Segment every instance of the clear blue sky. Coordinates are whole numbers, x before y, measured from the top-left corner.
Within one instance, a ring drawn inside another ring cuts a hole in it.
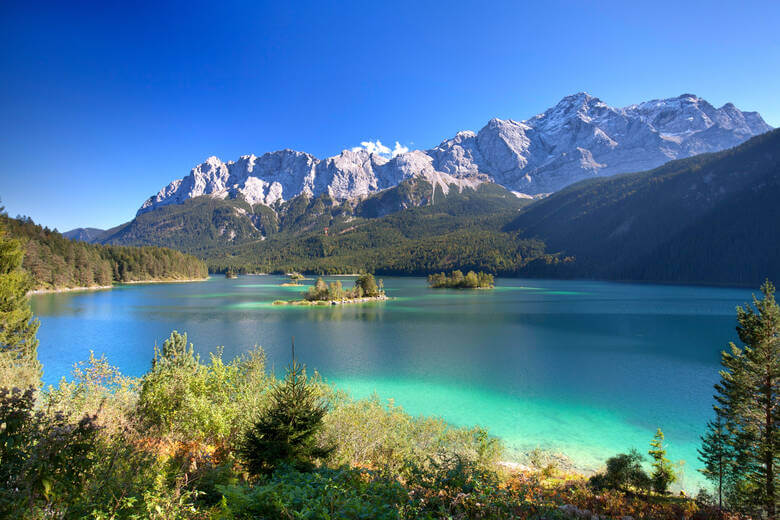
[[[108,227],[128,221],[146,198],[212,154],[225,160],[289,147],[325,157],[373,138],[417,148],[429,148],[462,129],[478,130],[491,117],[524,119],[544,110],[565,95],[584,90],[616,106],[692,92],[719,106],[731,100],[742,110],[759,110],[770,125],[780,126],[780,2],[617,1],[405,2],[213,2],[151,3],[118,2],[0,2],[0,196],[10,215],[28,214],[40,223],[63,230],[81,226]]]

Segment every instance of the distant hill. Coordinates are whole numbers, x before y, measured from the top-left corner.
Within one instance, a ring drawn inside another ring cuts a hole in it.
[[[115,282],[184,280],[204,278],[208,275],[205,263],[192,256],[168,248],[111,246],[91,244],[66,238],[62,234],[37,225],[28,218],[15,220],[0,212],[0,229],[12,237],[22,241],[25,251],[22,267],[32,275],[35,289],[60,289],[80,287],[108,286]]]
[[[651,171],[583,181],[573,185],[527,207],[510,223],[503,228],[506,232],[519,232],[522,237],[540,239],[551,249],[576,258],[567,267],[566,275],[625,280],[746,284],[755,286],[766,277],[780,282],[780,131],[774,130],[730,150],[674,161]]]
[[[76,228],[62,233],[63,237],[68,239],[81,241],[91,243],[96,242],[105,231],[97,228]]]

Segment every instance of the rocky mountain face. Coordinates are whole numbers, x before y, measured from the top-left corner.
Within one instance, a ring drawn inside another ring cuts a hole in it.
[[[692,93],[617,109],[585,93],[566,97],[545,112],[523,121],[493,119],[477,133],[464,131],[428,151],[415,150],[390,158],[364,150],[346,150],[336,156],[321,160],[305,152],[282,150],[258,156],[248,155],[226,163],[213,156],[193,169],[187,177],[174,181],[144,202],[137,214],[204,195],[220,198],[243,198],[251,204],[273,205],[303,194],[310,196],[326,194],[336,201],[360,198],[395,186],[407,179],[421,179],[447,193],[452,189],[472,188],[491,181],[519,194],[531,196],[553,192],[582,179],[650,169],[672,160],[733,147],[754,136],[771,130],[758,113],[741,111],[729,103],[718,109]]]

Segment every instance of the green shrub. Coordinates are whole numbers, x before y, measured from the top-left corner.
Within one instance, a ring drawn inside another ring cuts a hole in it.
[[[97,424],[101,427],[104,434],[111,434],[121,431],[130,426],[138,401],[138,392],[139,380],[122,375],[117,367],[110,365],[104,356],[96,357],[91,351],[89,359],[74,365],[71,381],[64,378],[56,388],[51,387],[42,397],[45,407],[60,411],[72,419],[86,414],[95,416]]]
[[[332,519],[349,520],[353,519],[394,520],[399,518],[399,507],[407,501],[407,495],[403,487],[396,482],[383,479],[370,472],[345,468],[337,469],[319,468],[312,472],[301,472],[285,466],[276,471],[266,480],[253,487],[245,485],[220,487],[224,497],[219,518],[227,520],[253,519]]]
[[[70,422],[63,413],[47,414],[41,411],[35,411],[35,391],[31,388],[24,392],[17,389],[0,388],[0,517],[7,518],[28,516],[32,518],[44,516],[44,511],[57,511],[62,517],[66,514],[74,500],[81,492],[96,463],[96,443],[98,428],[94,422],[94,417],[85,416],[75,423]]]
[[[482,468],[492,467],[499,459],[503,451],[501,441],[480,428],[460,428],[454,427],[439,419],[427,417],[412,417],[401,408],[389,403],[383,404],[377,396],[360,400],[337,399],[333,409],[324,417],[323,442],[336,447],[330,459],[332,463],[371,468],[381,470],[394,477],[402,477],[413,467],[427,467],[431,460],[438,461],[441,457],[455,455],[468,462]]]
[[[634,449],[627,454],[619,454],[608,459],[606,463],[606,472],[595,475],[590,479],[591,486],[597,489],[614,489],[627,491],[632,489],[639,490],[648,490],[652,484],[651,479],[642,467],[643,457],[638,451]]]
[[[261,409],[270,380],[265,373],[265,356],[261,349],[257,348],[246,355],[226,364],[222,361],[221,349],[210,355],[209,364],[203,364],[195,353],[192,345],[187,346],[187,336],[173,331],[169,339],[165,340],[162,351],[156,349],[152,369],[143,377],[138,404],[138,411],[144,422],[162,435],[168,435],[181,440],[227,443],[241,435],[249,425],[247,410]]]

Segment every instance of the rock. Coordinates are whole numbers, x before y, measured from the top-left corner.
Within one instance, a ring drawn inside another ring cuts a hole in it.
[[[617,108],[585,93],[564,97],[557,105],[525,121],[492,119],[479,132],[463,131],[430,150],[387,155],[359,148],[322,160],[304,152],[283,150],[257,156],[247,155],[226,163],[213,156],[194,168],[188,176],[174,181],[143,203],[139,214],[167,204],[177,204],[201,195],[224,198],[241,196],[251,204],[271,205],[304,194],[314,196],[325,193],[337,200],[355,199],[394,186],[405,179],[420,178],[440,187],[446,196],[451,187],[461,189],[492,180],[510,190],[530,197],[553,192],[581,179],[651,169],[670,160],[733,147],[753,136],[771,130],[757,112],[742,112],[730,103],[718,108],[692,94]]]

